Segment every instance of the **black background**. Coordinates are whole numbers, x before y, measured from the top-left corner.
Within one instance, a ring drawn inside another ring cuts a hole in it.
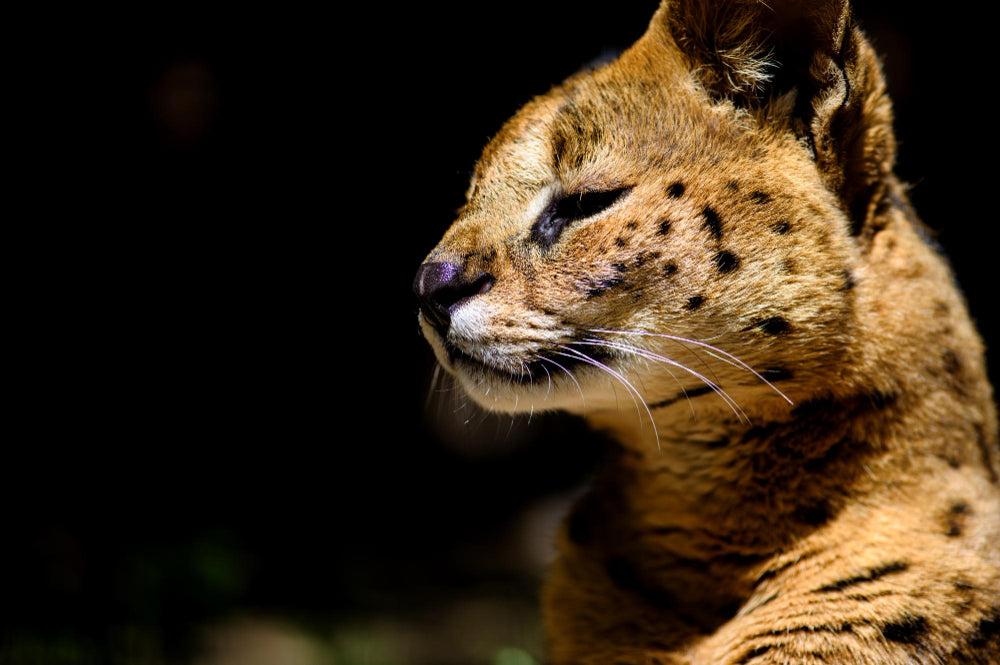
[[[467,436],[438,421],[438,397],[425,406],[434,359],[418,333],[410,285],[416,268],[452,220],[479,150],[513,111],[584,64],[639,38],[657,2],[604,5],[558,2],[471,3],[456,9],[380,5],[326,13],[151,5],[136,13],[48,17],[53,27],[23,55],[25,91],[13,104],[29,117],[12,132],[24,149],[15,186],[27,204],[11,215],[26,236],[14,244],[8,429],[0,489],[7,516],[0,556],[0,614],[8,645],[42,636],[81,641],[96,653],[110,644],[108,625],[155,625],[171,658],[183,660],[191,643],[189,627],[249,606],[314,618],[378,613],[398,604],[429,606],[434,591],[469,584],[478,573],[449,556],[464,542],[490,542],[491,533],[534,499],[576,486],[602,448],[574,421],[548,417],[525,425],[473,415]],[[913,185],[912,200],[949,255],[988,345],[997,339],[991,240],[993,184],[981,160],[996,148],[988,110],[990,41],[985,23],[970,16],[917,11],[907,2],[861,5],[857,11],[885,60],[900,145],[898,174]],[[443,419],[462,423],[467,413],[446,394]]]

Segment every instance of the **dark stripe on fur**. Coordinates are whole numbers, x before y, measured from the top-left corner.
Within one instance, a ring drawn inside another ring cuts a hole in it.
[[[896,561],[874,568],[870,569],[865,573],[847,578],[842,579],[813,590],[813,593],[822,593],[839,591],[849,587],[868,582],[874,581],[891,574],[905,571],[909,568],[909,564],[901,561]]]

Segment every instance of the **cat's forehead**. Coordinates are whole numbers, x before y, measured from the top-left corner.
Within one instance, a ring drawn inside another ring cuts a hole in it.
[[[642,69],[625,57],[603,68],[579,74],[525,105],[511,118],[487,146],[476,167],[469,193],[470,211],[506,200],[529,201],[541,190],[555,183],[570,192],[617,187],[661,169],[669,162],[728,160],[753,140],[743,127],[732,121],[690,87],[659,70]]]

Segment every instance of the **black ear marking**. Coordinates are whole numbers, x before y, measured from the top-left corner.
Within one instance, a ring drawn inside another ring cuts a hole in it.
[[[701,295],[697,295],[690,298],[685,306],[688,311],[693,311],[699,308],[704,302],[705,298]]]

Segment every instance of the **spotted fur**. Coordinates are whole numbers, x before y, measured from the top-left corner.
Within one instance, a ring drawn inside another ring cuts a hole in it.
[[[550,661],[560,664],[1000,663],[1000,489],[996,415],[980,342],[947,267],[916,217],[892,171],[895,149],[891,108],[878,61],[844,1],[664,0],[643,37],[614,62],[573,77],[522,108],[487,146],[475,170],[465,207],[416,276],[423,331],[442,365],[472,398],[490,409],[519,413],[560,409],[582,415],[621,444],[567,519],[543,597]]]

